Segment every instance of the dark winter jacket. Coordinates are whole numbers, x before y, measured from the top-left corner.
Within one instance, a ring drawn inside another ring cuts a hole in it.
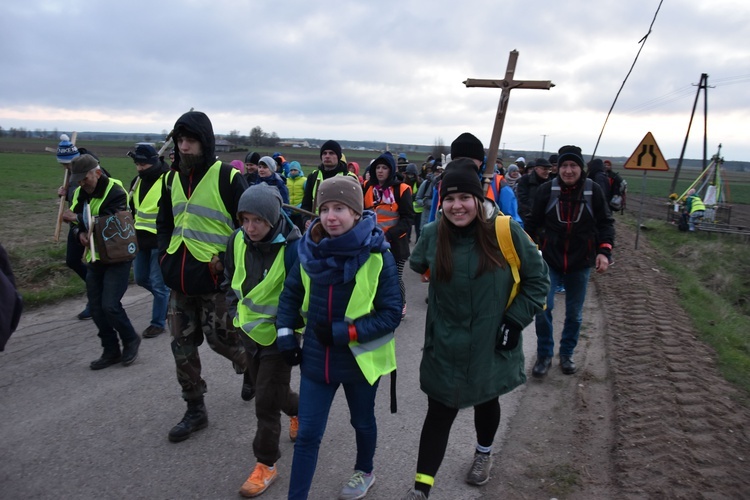
[[[525,226],[525,231],[538,243],[548,265],[557,272],[566,273],[578,271],[594,266],[597,253],[610,257],[614,242],[615,232],[613,219],[601,188],[595,183],[591,182],[592,192],[590,212],[584,193],[585,177],[582,176],[575,185],[568,187],[559,181],[561,189],[557,206],[547,211],[553,185],[557,185],[558,179],[542,184],[537,192],[531,216]]]
[[[410,254],[409,241],[407,236],[414,219],[413,201],[411,188],[397,179],[396,164],[390,152],[385,152],[378,157],[368,168],[370,179],[364,186],[364,209],[375,211],[382,202],[375,192],[379,185],[376,175],[376,166],[381,163],[390,166],[390,177],[381,188],[391,188],[397,206],[398,220],[396,224],[384,229],[386,238],[391,246],[391,251],[396,261],[406,260]],[[382,221],[378,221],[382,228]]]
[[[521,262],[519,271],[521,279],[520,291],[508,309],[504,311],[514,282],[510,266],[476,276],[479,259],[475,233],[476,225],[452,231],[452,277],[448,283],[430,279],[423,354],[420,367],[420,387],[427,395],[452,408],[465,408],[486,402],[510,391],[525,381],[523,340],[512,350],[495,350],[501,324],[506,322],[522,328],[530,323],[536,313],[542,310],[549,288],[548,270],[535,246],[517,223],[511,220],[510,226],[514,245]],[[425,225],[410,260],[410,268],[420,274],[435,266],[438,227],[439,221]]]
[[[526,222],[531,215],[534,202],[538,188],[548,180],[540,178],[533,168],[530,172],[519,178],[516,184],[516,195],[518,203],[518,212],[521,218],[524,222],[524,229],[526,226]]]
[[[611,191],[609,177],[604,167],[603,161],[597,158],[590,161],[588,165],[588,174],[587,176],[600,186],[604,194],[606,202],[610,202],[612,196],[610,192]]]
[[[136,211],[135,206],[135,184],[139,181],[139,187],[138,191],[140,196],[139,203],[141,203],[161,175],[169,171],[168,167],[162,160],[158,160],[158,162],[148,169],[138,172],[138,174],[132,181],[130,185],[130,192],[129,207],[135,218]],[[139,251],[153,250],[158,248],[157,234],[136,228],[136,233]]]
[[[320,383],[345,383],[366,381],[348,346],[350,340],[349,325],[345,320],[345,312],[355,284],[355,275],[372,253],[381,253],[383,258],[383,267],[380,274],[372,313],[357,319],[354,323],[357,342],[364,343],[380,338],[396,329],[400,323],[402,305],[396,265],[382,231],[375,223],[375,213],[364,210],[361,220],[348,232],[335,238],[325,237],[317,243],[310,237],[319,221],[317,218],[299,242],[300,265],[311,278],[310,300],[302,350],[301,371],[307,377]],[[288,275],[279,301],[277,328],[295,328],[296,318],[302,305],[305,291],[301,279],[300,267],[296,266]],[[316,326],[328,324],[332,326],[334,346],[323,346],[315,335]],[[283,345],[279,337],[279,350],[293,349],[293,345]]]
[[[180,182],[184,193],[189,198],[212,165],[216,162],[215,155],[215,138],[210,121],[204,113],[192,111],[183,115],[175,124],[175,131],[182,129],[198,137],[203,149],[203,164],[195,168],[187,176],[175,170],[166,174],[157,221],[157,234],[160,257],[160,263],[165,283],[172,289],[186,295],[195,295],[215,293],[220,290],[221,277],[211,273],[209,263],[197,260],[188,250],[184,243],[172,254],[166,253],[175,227],[174,222],[171,186],[173,182]],[[217,189],[227,212],[233,219],[232,229],[240,226],[236,220],[238,202],[247,185],[243,176],[230,164],[221,164],[219,184],[212,188]],[[174,168],[179,170],[179,153],[175,158]],[[218,256],[223,262],[224,252],[219,252]]]

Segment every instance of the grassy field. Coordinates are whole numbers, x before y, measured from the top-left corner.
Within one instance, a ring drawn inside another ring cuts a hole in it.
[[[726,172],[725,176],[728,186],[727,199],[728,203],[750,204],[750,172]],[[670,193],[671,184],[675,173],[669,170],[668,172],[647,172],[645,178],[645,194],[651,196],[661,196],[666,200]],[[618,173],[628,182],[628,192],[631,196],[640,194],[643,190],[644,175],[642,171],[626,170],[619,169]],[[679,196],[691,185],[700,174],[700,170],[688,169],[682,169],[676,187],[676,192]]]

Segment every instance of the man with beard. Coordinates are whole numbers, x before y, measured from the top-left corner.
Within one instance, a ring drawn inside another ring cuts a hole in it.
[[[203,112],[190,111],[178,119],[173,130],[177,151],[173,171],[166,175],[157,220],[157,232],[162,272],[166,283],[172,290],[170,302],[172,349],[176,364],[178,381],[188,408],[182,420],[168,432],[169,441],[178,442],[189,438],[191,433],[207,427],[208,421],[204,398],[207,386],[201,375],[201,365],[198,350],[204,339],[213,350],[230,360],[238,374],[244,374],[242,400],[250,400],[255,394],[248,370],[248,359],[238,334],[227,312],[227,305],[220,287],[224,269],[223,260],[229,236],[240,225],[235,221],[239,199],[248,186],[240,171],[215,159],[215,138],[210,120]]]
[[[70,183],[80,187],[74,192],[71,209],[76,215],[76,220],[71,222],[74,235],[86,250],[85,257],[87,261],[86,286],[90,310],[93,320],[97,327],[103,350],[101,357],[90,363],[91,370],[99,370],[120,362],[126,366],[132,364],[137,357],[141,339],[135,331],[120,301],[127,290],[130,273],[131,261],[105,264],[99,260],[96,250],[92,255],[89,238],[94,236],[88,226],[90,221],[83,215],[88,207],[92,217],[115,214],[127,209],[127,195],[120,181],[111,178],[105,174],[94,157],[88,154],[84,154],[72,160]]]

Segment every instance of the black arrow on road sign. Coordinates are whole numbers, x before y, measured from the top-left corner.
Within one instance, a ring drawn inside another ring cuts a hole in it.
[[[657,157],[654,151],[654,144],[648,144],[647,146],[645,143],[642,147],[642,152],[638,156],[637,166],[642,166],[642,160],[643,156],[647,154],[647,150],[652,159],[651,167],[656,167]]]

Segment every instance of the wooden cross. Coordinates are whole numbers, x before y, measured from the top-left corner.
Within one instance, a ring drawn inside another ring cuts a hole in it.
[[[533,89],[544,89],[548,90],[555,86],[551,81],[513,80],[517,60],[519,54],[517,50],[510,51],[510,54],[504,80],[478,79],[468,79],[462,83],[467,87],[501,88],[502,90],[489,147],[487,155],[488,163],[492,162],[493,166],[496,159],[511,90],[516,88]],[[491,177],[494,172],[494,168],[486,168],[484,173],[485,177]]]

